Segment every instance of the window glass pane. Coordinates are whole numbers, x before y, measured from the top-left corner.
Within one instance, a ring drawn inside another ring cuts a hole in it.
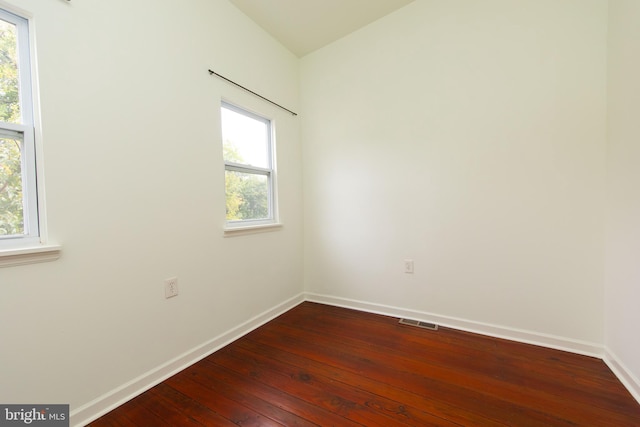
[[[269,130],[268,121],[259,120],[237,112],[227,108],[221,107],[222,123],[222,131],[224,154],[224,161],[238,163],[264,168],[270,168],[269,151]]]
[[[22,142],[19,138],[0,137],[0,237],[4,236],[19,235],[24,234],[23,203],[23,186],[21,168],[21,156]]]
[[[230,221],[237,220],[250,220],[265,219],[269,218],[269,189],[268,176],[234,171],[226,170],[225,175],[226,199],[226,219]]]
[[[15,25],[0,19],[0,121],[11,123],[21,123],[18,64],[17,33]]]

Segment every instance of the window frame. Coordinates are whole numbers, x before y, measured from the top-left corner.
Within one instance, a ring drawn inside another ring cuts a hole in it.
[[[33,22],[30,13],[0,0],[0,18],[16,26],[19,82],[19,96],[21,119],[19,124],[0,122],[0,135],[7,137],[18,134],[22,135],[21,169],[23,177],[23,208],[24,234],[0,237],[0,268],[55,260],[59,258],[61,250],[60,245],[47,242],[46,235],[44,196],[41,151],[41,136],[39,126],[39,112],[38,93]]]
[[[17,38],[18,72],[19,98],[21,119],[19,124],[0,122],[0,135],[10,137],[18,137],[22,139],[21,165],[22,175],[23,210],[24,234],[8,236],[0,236],[0,248],[13,248],[29,243],[40,243],[40,224],[38,210],[38,202],[36,158],[33,94],[29,20],[4,8],[0,8],[0,19],[15,25]]]
[[[226,172],[236,172],[263,176],[267,176],[267,186],[268,192],[267,197],[268,213],[268,218],[231,220],[226,219],[226,207],[225,210],[225,233],[237,231],[266,228],[270,227],[279,226],[276,189],[275,127],[274,120],[261,114],[252,111],[223,99],[220,104],[220,114],[224,108],[232,111],[263,123],[267,126],[266,136],[268,167],[258,167],[247,164],[228,161],[223,157],[225,176],[225,200],[226,198]],[[222,147],[224,147],[224,136],[222,132],[222,113],[221,116],[221,127]]]

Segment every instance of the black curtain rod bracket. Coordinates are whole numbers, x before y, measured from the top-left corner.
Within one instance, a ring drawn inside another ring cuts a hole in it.
[[[281,105],[276,103],[265,97],[239,84],[209,69],[208,71],[210,75],[214,75],[240,88],[266,101],[290,113],[294,116],[297,116],[298,114],[286,108]]]

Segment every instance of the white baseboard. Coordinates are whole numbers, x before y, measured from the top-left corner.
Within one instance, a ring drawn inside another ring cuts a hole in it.
[[[395,317],[413,319],[437,324],[442,326],[483,335],[551,348],[599,358],[603,358],[603,347],[597,344],[523,330],[451,317],[438,315],[431,313],[368,302],[306,292],[304,297],[308,301],[315,302]]]
[[[603,360],[636,400],[640,404],[640,381],[620,360],[609,348],[605,347],[605,351]]]
[[[70,426],[84,426],[117,407],[216,351],[294,307],[304,301],[304,294],[300,294],[250,319],[238,326],[185,353],[113,390],[106,394],[72,411],[70,415]]]

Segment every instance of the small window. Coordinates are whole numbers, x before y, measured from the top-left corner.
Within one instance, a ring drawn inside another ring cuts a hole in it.
[[[34,242],[39,244],[38,202],[36,180],[36,164],[33,111],[28,20],[0,8],[0,249],[15,247]]]
[[[274,191],[274,160],[273,151],[272,124],[270,120],[227,103],[222,102],[221,111],[222,135],[223,143],[223,154],[225,165],[226,215],[227,227],[259,225],[276,223],[276,207]]]

